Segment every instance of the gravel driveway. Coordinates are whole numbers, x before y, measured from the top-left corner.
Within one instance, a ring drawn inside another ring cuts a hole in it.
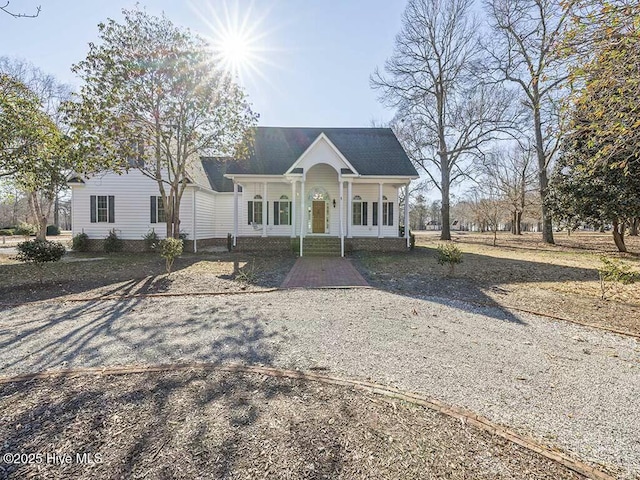
[[[490,308],[473,307],[465,303],[431,298],[422,300],[371,289],[352,290],[301,290],[223,297],[181,297],[74,303],[39,303],[0,311],[0,376],[50,368],[162,362],[186,360],[251,363],[303,369],[326,367],[334,375],[373,380],[427,395],[466,408],[579,455],[583,459],[623,468],[622,477],[635,478],[640,472],[640,344],[636,340],[567,323],[551,321],[531,315],[514,315]]]

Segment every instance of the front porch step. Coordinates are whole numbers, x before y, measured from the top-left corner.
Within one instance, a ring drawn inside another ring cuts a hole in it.
[[[304,240],[303,256],[340,256],[341,251],[340,244],[340,239],[335,237],[305,237]]]

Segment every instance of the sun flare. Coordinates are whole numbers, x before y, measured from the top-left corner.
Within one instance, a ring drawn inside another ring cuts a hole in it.
[[[240,32],[225,32],[225,34],[220,40],[216,46],[216,50],[218,51],[223,63],[232,70],[239,70],[243,68],[250,67],[250,63],[254,54],[252,51],[252,41],[247,35]]]
[[[269,31],[264,24],[267,13],[262,16],[257,15],[253,3],[241,11],[237,1],[230,0],[215,3],[210,0],[204,0],[197,5],[191,4],[193,9],[205,24],[209,30],[203,34],[209,41],[213,49],[213,54],[219,62],[221,67],[236,77],[243,83],[250,82],[256,78],[265,79],[261,67],[271,65],[267,57],[269,52],[265,44]]]

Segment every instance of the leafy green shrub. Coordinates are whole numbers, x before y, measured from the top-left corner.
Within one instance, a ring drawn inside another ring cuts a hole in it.
[[[18,253],[16,257],[19,261],[36,265],[38,268],[40,284],[42,281],[42,268],[45,263],[58,261],[63,257],[66,252],[64,245],[58,242],[34,239],[35,240],[25,241],[20,243],[16,246]]]
[[[34,225],[29,224],[24,222],[20,224],[14,229],[14,235],[20,235],[26,237],[30,236],[36,233],[37,229]]]
[[[602,255],[601,260],[603,265],[598,268],[601,290],[601,298],[605,300],[607,291],[611,288],[609,284],[615,285],[619,283],[626,285],[634,283],[640,279],[640,273],[631,270],[630,266],[626,265],[615,259],[610,259]]]
[[[3,229],[1,230],[0,231],[0,236],[12,236],[13,234],[13,230],[11,229]]]
[[[143,239],[145,243],[145,251],[152,252],[157,250],[160,240],[156,232],[152,229],[143,236]]]
[[[89,236],[85,233],[81,233],[73,237],[72,242],[72,250],[80,252],[87,252],[89,249]]]
[[[448,265],[450,274],[453,275],[455,267],[455,265],[462,263],[463,259],[463,253],[456,245],[452,244],[441,244],[437,246],[438,255],[437,258],[438,264],[443,265]]]
[[[111,230],[108,235],[104,238],[103,248],[106,253],[111,253],[120,252],[123,248],[123,242],[117,235],[115,230]]]
[[[60,229],[58,226],[54,225],[48,225],[46,229],[46,235],[49,236],[55,236],[60,235]]]
[[[161,240],[159,244],[160,248],[160,256],[166,260],[166,264],[167,274],[171,274],[171,269],[175,259],[181,255],[183,251],[183,241],[180,239],[170,238],[172,237]]]

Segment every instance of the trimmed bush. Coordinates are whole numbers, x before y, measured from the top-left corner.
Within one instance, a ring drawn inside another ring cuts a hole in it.
[[[183,251],[183,242],[181,239],[169,238],[164,239],[159,242],[160,249],[160,256],[166,260],[166,264],[167,274],[171,274],[171,269],[175,259],[181,255]]]
[[[36,240],[25,241],[20,243],[16,246],[18,253],[16,257],[19,261],[35,265],[38,267],[39,282],[42,283],[42,268],[45,263],[53,262],[57,262],[66,254],[65,246],[58,242],[34,239]]]
[[[89,249],[89,236],[85,233],[81,233],[73,237],[72,242],[72,250],[79,252],[87,252]]]
[[[113,253],[120,252],[123,248],[123,242],[116,234],[115,230],[111,230],[104,240],[103,248],[106,253]]]
[[[21,224],[17,226],[14,230],[14,235],[19,235],[27,237],[35,234],[37,230],[37,228],[33,225],[26,223],[21,223]]]
[[[145,250],[148,252],[153,252],[157,250],[160,240],[156,232],[152,229],[143,236],[143,239],[145,243]]]
[[[46,235],[49,236],[56,236],[60,235],[60,229],[58,226],[54,225],[48,225],[46,229]]]
[[[463,253],[456,245],[452,244],[441,244],[437,246],[438,255],[437,260],[440,265],[449,265],[449,272],[452,276],[456,265],[462,263],[463,259]]]
[[[13,236],[13,230],[11,229],[4,229],[0,230],[0,236]]]

